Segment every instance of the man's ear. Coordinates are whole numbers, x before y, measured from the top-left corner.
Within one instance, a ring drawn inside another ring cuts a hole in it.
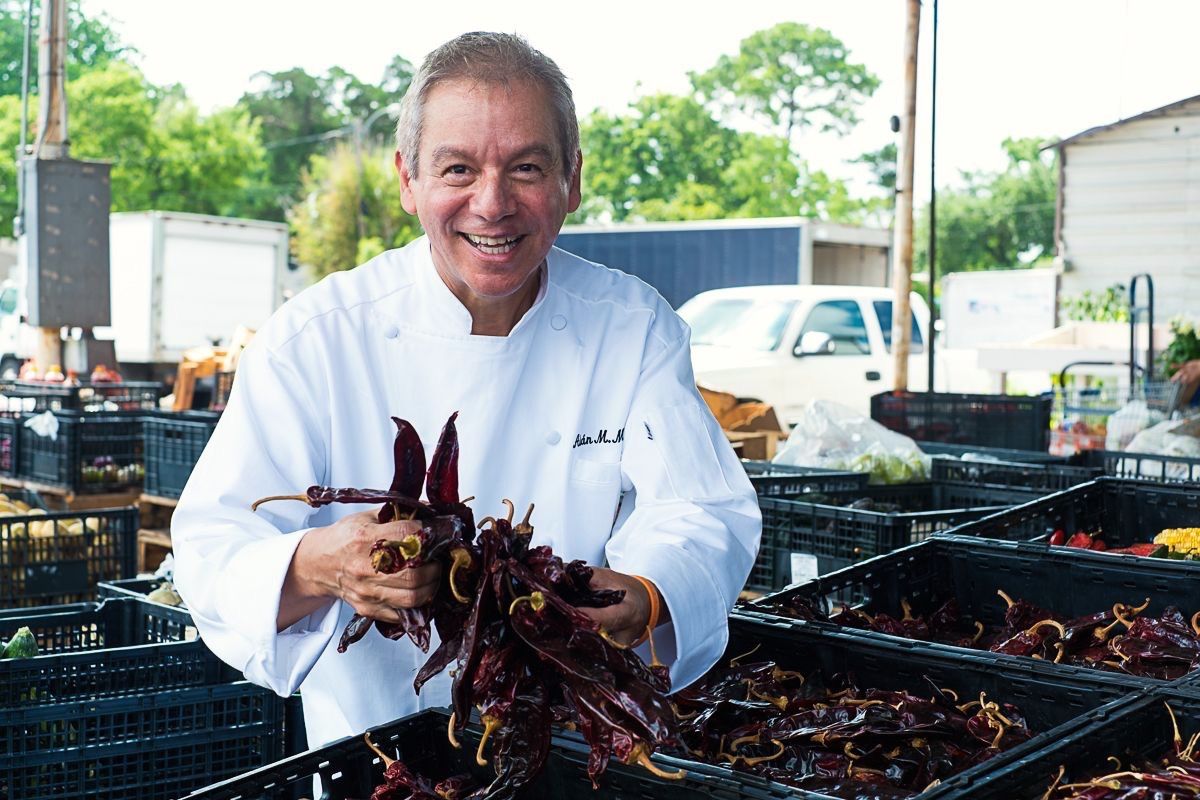
[[[417,215],[417,206],[415,196],[411,186],[413,178],[401,152],[397,150],[394,156],[394,165],[399,178],[400,185],[402,206],[406,212],[412,215]]]
[[[581,177],[583,165],[582,151],[576,151],[576,166],[569,185],[568,204],[568,213],[572,213],[578,209],[581,203]]]

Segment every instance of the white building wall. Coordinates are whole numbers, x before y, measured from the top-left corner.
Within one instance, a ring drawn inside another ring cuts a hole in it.
[[[1063,191],[1062,253],[1066,268],[1060,291],[1071,296],[1087,289],[1100,290],[1116,282],[1128,285],[1131,275],[1146,272],[1154,279],[1158,320],[1183,311],[1200,317],[1200,100],[1174,110],[1168,115],[1127,122],[1066,144]]]

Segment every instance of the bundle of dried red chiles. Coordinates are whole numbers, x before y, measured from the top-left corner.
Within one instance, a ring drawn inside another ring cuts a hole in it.
[[[928,615],[914,614],[907,601],[902,601],[902,617],[898,618],[882,612],[872,615],[864,610],[845,606],[830,616],[808,598],[795,597],[767,607],[772,613],[813,621],[818,621],[909,638],[1116,672],[1171,681],[1200,667],[1200,611],[1188,619],[1176,607],[1168,606],[1156,617],[1144,613],[1150,602],[1148,598],[1139,607],[1117,602],[1108,610],[1070,618],[998,592],[1007,604],[1003,625],[989,630],[978,620],[971,629],[963,622],[957,601],[950,599]]]
[[[472,513],[458,495],[456,413],[446,422],[426,475],[424,452],[418,435],[409,423],[393,417],[397,430],[393,448],[395,473],[388,491],[310,487],[303,495],[275,496],[261,500],[297,499],[316,507],[332,503],[381,504],[380,523],[403,517],[422,521],[421,531],[396,541],[378,540],[370,551],[373,567],[384,574],[436,561],[443,563],[443,581],[434,599],[424,607],[405,610],[402,622],[390,624],[355,615],[341,637],[339,652],[361,639],[372,626],[391,640],[406,636],[427,652],[432,624],[441,642],[415,677],[417,692],[429,679],[454,663],[449,738],[454,746],[473,709],[478,710],[484,730],[475,758],[483,766],[489,742],[496,780],[470,797],[508,798],[540,772],[549,751],[551,724],[577,725],[591,749],[587,772],[596,785],[612,756],[627,764],[639,763],[662,778],[682,778],[683,772],[664,772],[651,763],[650,754],[663,747],[679,747],[678,720],[666,694],[670,687],[667,669],[655,659],[649,667],[627,647],[615,643],[599,625],[578,609],[618,604],[625,592],[591,589],[592,569],[580,560],[565,563],[546,546],[530,547],[532,504],[521,523],[513,524],[514,505],[506,499],[507,515],[482,520],[477,538]],[[384,784],[376,793],[379,800],[403,795],[378,793],[403,789],[421,797],[403,778]],[[401,763],[396,774],[411,776]],[[423,484],[428,500],[419,501]]]

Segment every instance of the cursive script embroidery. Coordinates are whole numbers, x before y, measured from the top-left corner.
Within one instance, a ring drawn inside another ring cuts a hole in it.
[[[577,434],[573,445],[573,449],[583,446],[595,444],[615,444],[623,442],[624,436],[624,427],[616,431],[615,435],[610,436],[608,429],[601,429],[593,436],[582,434]]]

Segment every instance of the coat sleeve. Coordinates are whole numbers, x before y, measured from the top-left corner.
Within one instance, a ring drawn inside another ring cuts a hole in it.
[[[297,689],[335,633],[341,602],[335,601],[280,633],[275,628],[283,582],[296,547],[311,523],[312,509],[298,501],[276,501],[251,512],[251,503],[266,495],[299,493],[312,484],[324,482],[327,438],[310,390],[293,364],[257,341],[243,353],[230,401],[188,482],[171,520],[176,586],[192,614],[202,638],[218,657],[245,674],[246,679],[287,696]]]
[[[633,487],[633,509],[616,530],[605,549],[610,566],[615,570],[648,578],[655,583],[670,611],[671,621],[654,632],[659,659],[670,665],[673,686],[680,689],[699,678],[722,655],[728,640],[728,614],[753,565],[761,537],[761,516],[755,493],[744,470],[696,388],[690,358],[690,335],[681,324],[679,337],[648,350],[627,423],[625,449],[622,458],[623,482]]]

